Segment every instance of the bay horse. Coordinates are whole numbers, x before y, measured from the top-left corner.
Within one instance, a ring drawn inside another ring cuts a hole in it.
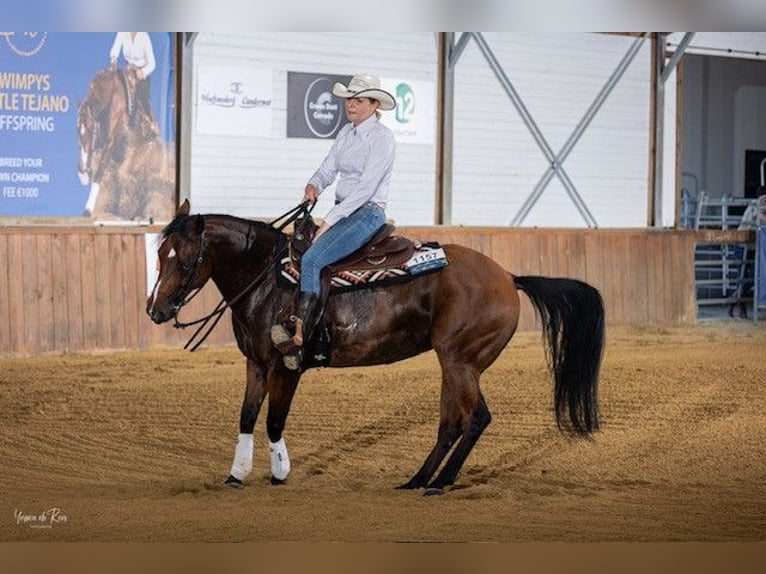
[[[172,216],[175,178],[175,164],[174,151],[168,148],[161,139],[153,117],[142,118],[142,122],[132,121],[132,117],[140,112],[135,100],[135,69],[130,67],[123,69],[105,69],[98,72],[90,82],[87,97],[78,105],[77,124],[79,143],[78,176],[82,184],[91,186],[85,214],[100,218],[143,219],[155,218],[167,220]],[[152,125],[151,129],[145,129],[147,122]]]
[[[492,418],[479,386],[480,375],[492,364],[514,335],[520,313],[519,289],[527,294],[540,316],[554,388],[553,397],[556,422],[560,430],[578,436],[589,435],[599,428],[597,387],[604,342],[604,309],[600,292],[589,284],[575,279],[511,275],[486,255],[460,245],[442,245],[450,264],[442,269],[395,285],[330,294],[323,312],[332,341],[328,365],[332,367],[368,366],[396,362],[434,349],[441,367],[440,419],[435,444],[419,470],[398,489],[425,489],[425,494],[440,494],[454,483],[464,462]],[[270,224],[224,215],[190,215],[186,200],[162,233],[158,251],[159,273],[145,309],[157,325],[174,318],[193,293],[211,278],[230,308],[236,343],[246,359],[246,384],[239,422],[239,435],[231,471],[224,484],[239,488],[252,469],[254,427],[265,397],[269,397],[266,427],[271,455],[272,484],[285,482],[291,465],[282,433],[302,371],[288,371],[270,339],[270,329],[295,298],[294,290],[279,284],[275,266],[287,243],[287,235]],[[436,472],[449,453],[446,464]]]
[[[82,185],[99,183],[105,171],[111,161],[121,162],[129,126],[129,104],[126,90],[117,70],[105,69],[98,71],[89,84],[87,97],[78,104],[77,119],[77,128],[80,145],[79,149],[78,172]]]

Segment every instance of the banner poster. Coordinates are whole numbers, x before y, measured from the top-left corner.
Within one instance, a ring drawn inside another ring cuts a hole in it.
[[[325,139],[334,139],[339,131],[347,122],[343,100],[332,94],[333,85],[337,82],[347,85],[352,76],[347,75],[288,72],[287,117],[287,137]],[[433,82],[390,78],[381,78],[381,87],[393,95],[397,104],[396,109],[381,113],[381,122],[391,129],[398,143],[434,145],[435,139],[435,86]]]
[[[334,139],[341,127],[348,122],[342,98],[333,95],[332,90],[333,85],[337,82],[347,85],[351,78],[349,75],[323,74],[296,72],[288,72],[287,79],[287,138]]]
[[[174,34],[162,32],[61,33],[46,32],[0,32],[0,216],[83,217],[86,222],[169,221],[175,210],[175,111]]]
[[[272,133],[272,71],[255,69],[243,66],[200,65],[197,69],[197,131],[202,134],[259,137],[270,137]]]
[[[435,119],[436,115],[435,100],[435,83],[427,81],[402,79],[381,78],[381,87],[393,95],[396,101],[396,108],[389,112],[382,112],[381,122],[391,129],[398,143],[406,143],[426,145],[435,145]]]

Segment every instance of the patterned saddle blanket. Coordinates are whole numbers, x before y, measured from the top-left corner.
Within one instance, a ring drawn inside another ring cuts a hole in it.
[[[334,270],[330,278],[330,292],[335,293],[405,282],[415,277],[440,270],[449,263],[443,248],[436,242],[422,244],[416,243],[413,255],[401,265],[369,269],[369,265],[360,265],[359,269],[350,269]],[[298,284],[300,279],[300,271],[294,266],[290,256],[287,255],[278,262],[278,276],[283,284],[293,286]]]

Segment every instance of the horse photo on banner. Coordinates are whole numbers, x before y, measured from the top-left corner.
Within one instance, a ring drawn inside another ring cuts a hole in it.
[[[0,38],[0,216],[84,217],[86,221],[166,221],[172,218],[175,205],[175,124],[174,34],[170,33],[123,32],[95,33],[3,32]]]

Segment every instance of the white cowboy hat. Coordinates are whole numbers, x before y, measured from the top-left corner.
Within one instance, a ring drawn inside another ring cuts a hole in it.
[[[394,109],[396,105],[394,97],[387,91],[380,89],[380,80],[377,76],[365,74],[360,74],[353,77],[346,87],[342,83],[336,82],[333,87],[333,94],[341,98],[347,99],[350,98],[363,97],[377,100],[380,104],[379,109],[384,111]]]

